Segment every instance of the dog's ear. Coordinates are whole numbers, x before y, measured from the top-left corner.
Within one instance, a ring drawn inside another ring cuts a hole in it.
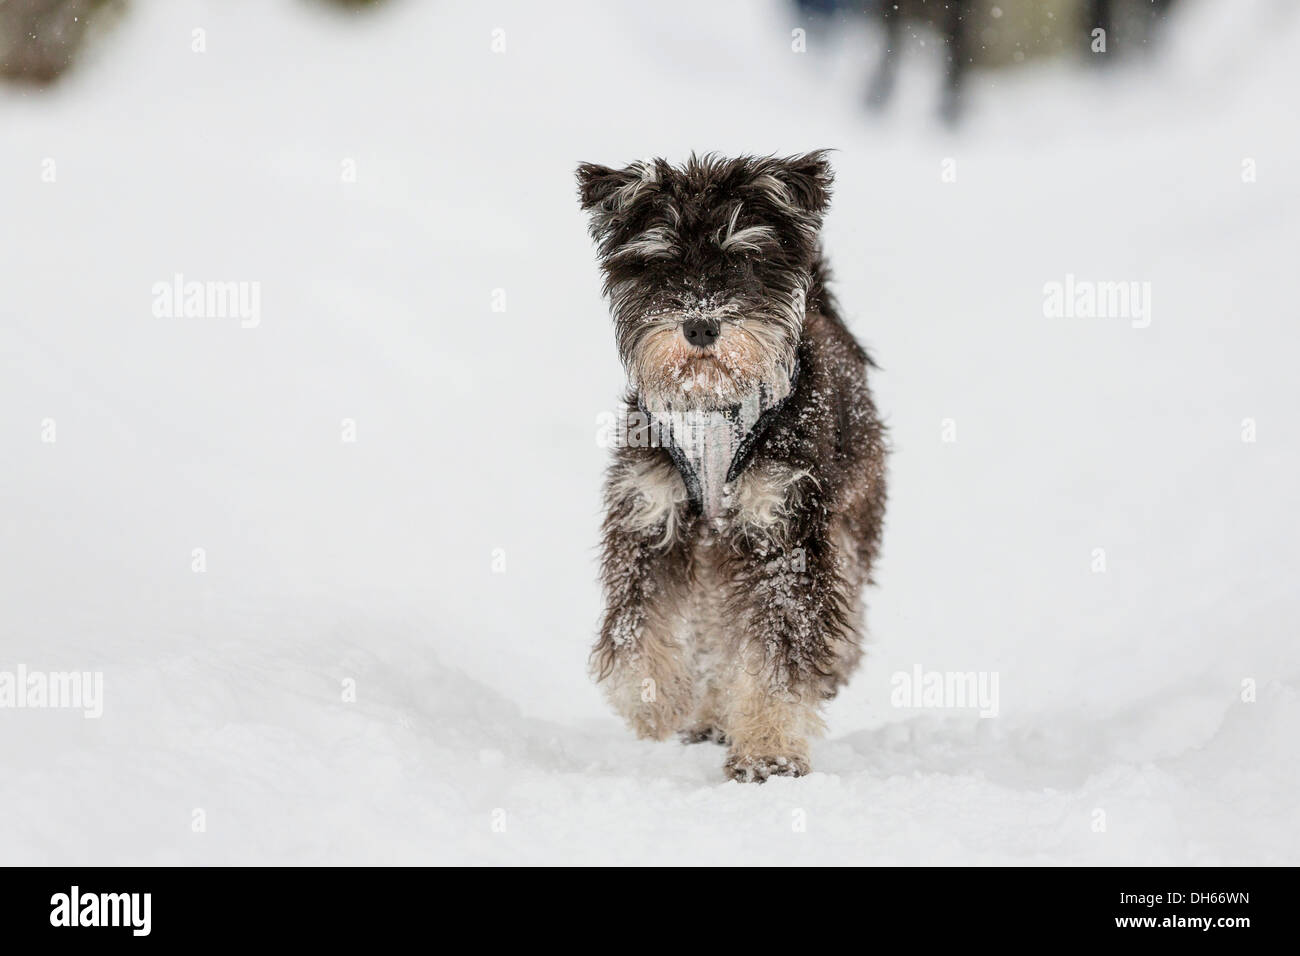
[[[591,210],[605,202],[617,190],[640,178],[641,172],[630,167],[619,171],[599,164],[583,163],[577,167],[576,175],[581,205],[584,210]]]
[[[834,174],[827,157],[828,150],[823,149],[797,156],[788,157],[776,160],[775,174],[790,190],[792,201],[803,211],[819,217],[825,212],[829,205]]]

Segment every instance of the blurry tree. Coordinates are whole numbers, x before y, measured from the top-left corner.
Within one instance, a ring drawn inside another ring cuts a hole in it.
[[[314,0],[318,3],[323,3],[330,6],[341,8],[345,10],[358,10],[377,7],[388,1],[386,0]]]
[[[106,9],[123,10],[126,0],[0,0],[0,77],[41,84],[49,83],[59,77],[73,62],[93,21],[98,20]]]
[[[126,9],[127,0],[0,0],[0,78],[36,84],[48,84],[59,78],[72,66],[88,38]],[[358,11],[383,6],[387,0],[314,0],[314,2],[346,11]]]

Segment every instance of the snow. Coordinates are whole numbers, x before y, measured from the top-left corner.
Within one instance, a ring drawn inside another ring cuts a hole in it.
[[[938,75],[926,50],[905,58],[895,103],[877,120],[859,110],[876,43],[861,27],[792,53],[786,4],[395,3],[347,21],[313,4],[206,4],[137,4],[63,85],[46,94],[0,89],[5,132],[0,157],[0,668],[103,672],[103,718],[68,709],[0,709],[0,863],[1299,863],[1300,668],[1295,649],[1300,541],[1294,486],[1300,467],[1294,282],[1300,141],[1291,109],[1300,23],[1284,1],[1185,4],[1158,61],[1104,73],[1043,64],[977,78],[971,122],[954,134],[933,121]],[[624,386],[572,177],[574,165],[707,150],[793,153],[831,145],[839,181],[824,235],[842,307],[882,366],[872,383],[892,431],[891,500],[865,667],[831,708],[810,776],[753,786],[723,781],[721,748],[638,742],[611,715],[585,671],[599,610],[595,562],[605,450],[594,437]],[[891,707],[891,675],[916,668],[998,674],[999,714]],[[154,316],[151,287],[185,279],[260,283],[260,321]],[[1150,319],[1045,317],[1045,284],[1084,281],[1151,282]],[[206,29],[207,53],[191,53],[192,29]]]

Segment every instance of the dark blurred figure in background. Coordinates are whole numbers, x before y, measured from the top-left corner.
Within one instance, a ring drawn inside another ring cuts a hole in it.
[[[1165,17],[1176,0],[1086,0],[1088,33],[1097,28],[1104,30],[1107,37],[1118,44],[1113,50],[1121,57],[1140,47],[1147,48],[1157,40],[1159,30],[1163,28]],[[1098,57],[1097,62],[1108,62],[1107,57]]]
[[[37,84],[47,84],[58,78],[72,63],[88,30],[97,26],[103,10],[124,8],[124,0],[0,0],[0,77]]]
[[[806,16],[824,21],[858,12],[881,24],[885,37],[885,51],[868,85],[867,103],[880,110],[891,99],[902,49],[909,38],[917,38],[918,29],[932,33],[944,44],[945,66],[939,113],[947,122],[957,122],[964,110],[963,92],[970,66],[994,68],[1020,63],[1027,59],[1075,52],[1105,63],[1129,49],[1147,46],[1175,0],[795,0],[796,7]]]
[[[955,121],[960,115],[960,98],[964,75],[971,60],[970,28],[972,3],[967,0],[882,0],[879,4],[869,5],[867,12],[879,18],[884,27],[886,46],[876,72],[869,85],[867,97],[869,105],[878,109],[883,107],[891,97],[896,79],[898,61],[904,41],[904,23],[912,25],[914,34],[916,24],[924,25],[938,33],[945,45],[945,73],[939,113],[949,122]]]
[[[87,35],[100,32],[126,9],[127,0],[0,0],[0,78],[36,85],[50,84],[70,68],[83,46]],[[380,7],[385,0],[315,0],[319,5],[354,12]]]

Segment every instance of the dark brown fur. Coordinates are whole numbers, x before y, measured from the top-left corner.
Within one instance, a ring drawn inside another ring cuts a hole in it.
[[[745,302],[768,286],[806,288],[805,307],[791,342],[799,370],[795,388],[756,442],[735,485],[752,475],[799,476],[788,488],[779,523],[747,519],[742,487],[737,511],[710,521],[676,490],[674,461],[665,447],[625,446],[616,451],[607,484],[602,570],[606,607],[592,669],[610,688],[611,698],[641,735],[660,739],[678,731],[692,739],[727,739],[733,745],[727,769],[735,778],[762,780],[774,773],[797,775],[808,770],[805,737],[819,721],[814,709],[843,685],[859,656],[860,594],[878,554],[885,502],[885,436],[867,387],[868,356],[845,327],[825,284],[826,273],[814,234],[804,226],[789,226],[782,239],[783,253],[746,264],[747,275],[775,276],[776,281],[739,289]],[[725,205],[745,187],[745,169],[770,172],[772,161],[728,161],[726,189],[712,189],[709,176],[673,182],[673,196]],[[817,226],[829,192],[829,169],[817,153],[805,204],[798,189],[788,193]],[[675,260],[684,277],[664,278],[674,261],[659,261],[633,301],[652,302],[660,289],[699,279],[699,272]],[[616,255],[619,243],[642,233],[651,221],[646,215],[602,235],[604,256]],[[636,348],[636,309],[620,316],[619,333]],[[639,519],[663,493],[676,495],[660,520]],[[789,162],[796,178],[809,175],[810,161],[805,156]],[[600,202],[591,192],[592,175],[580,175],[585,203]],[[727,271],[715,262],[711,273],[726,295]],[[616,263],[613,282],[639,280]],[[761,209],[758,218],[789,215],[790,209]]]

